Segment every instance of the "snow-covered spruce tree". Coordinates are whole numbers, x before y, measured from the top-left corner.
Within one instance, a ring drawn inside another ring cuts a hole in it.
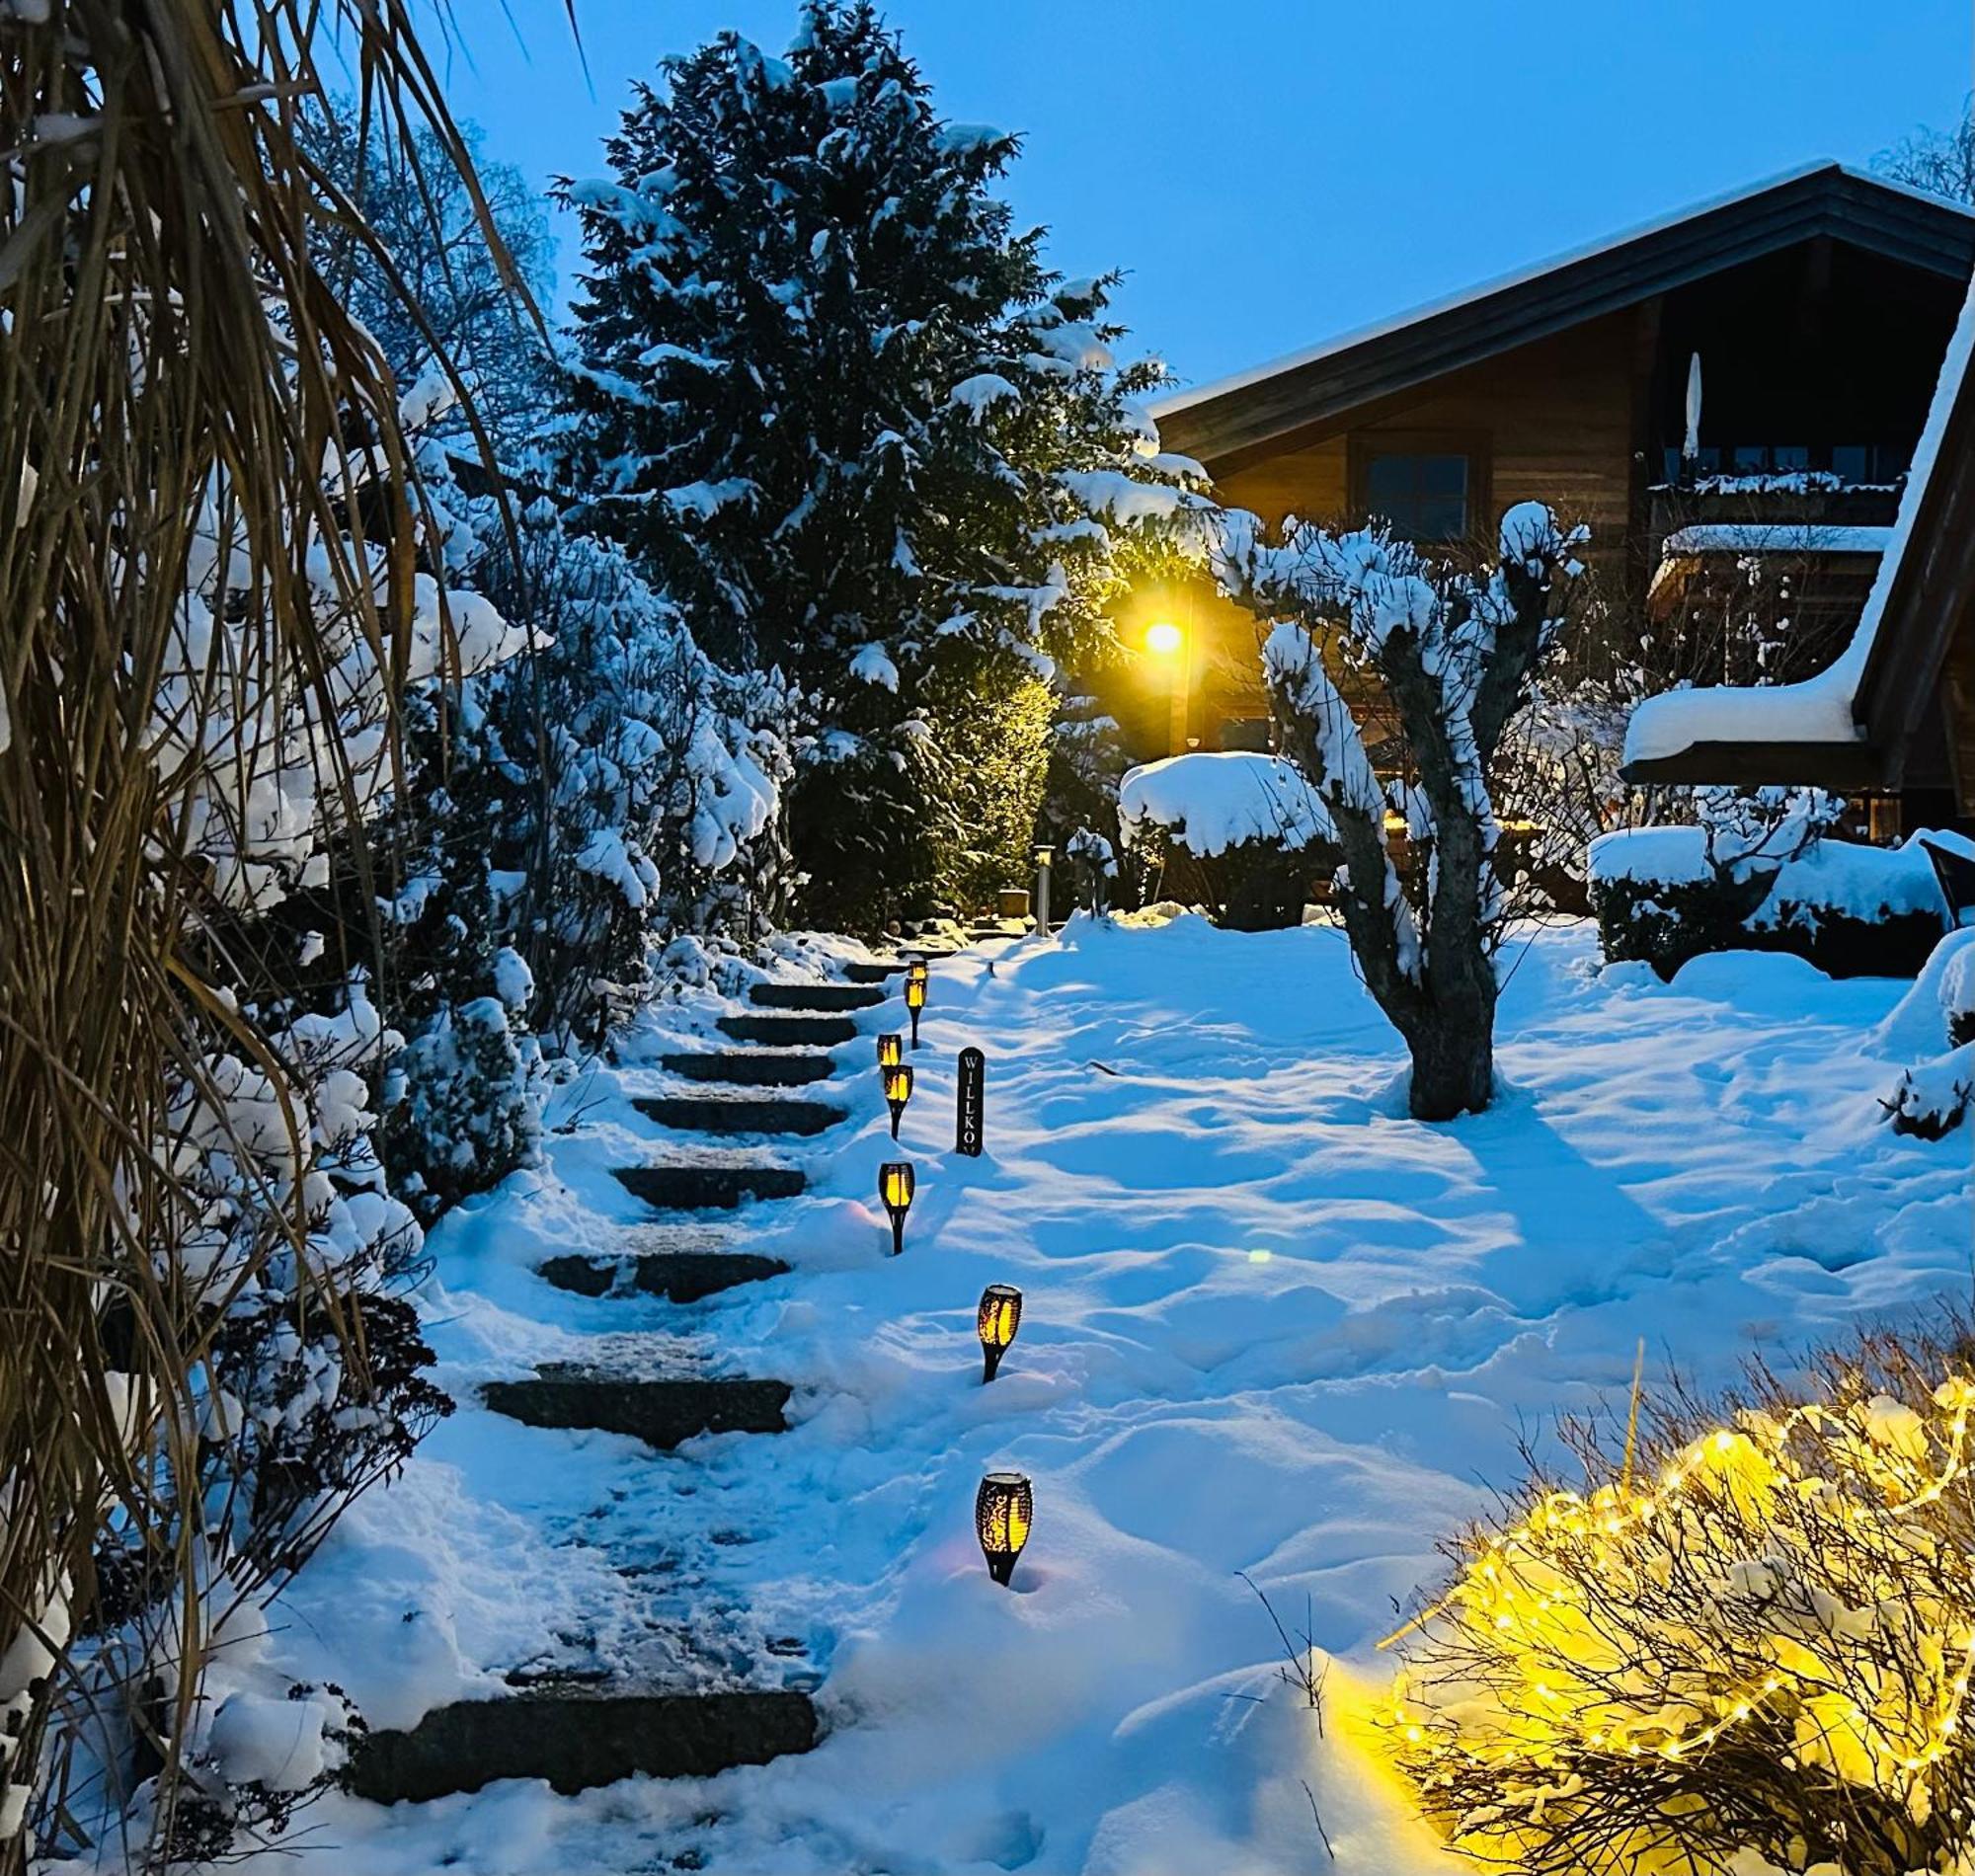
[[[992,189],[1017,149],[1009,135],[938,119],[924,81],[871,5],[815,0],[785,60],[726,33],[642,90],[607,151],[612,178],[566,189],[583,226],[587,270],[575,303],[577,352],[566,472],[584,499],[583,521],[629,547],[648,577],[678,599],[699,642],[724,663],[782,671],[790,684],[800,766],[789,821],[811,919],[854,923],[1019,877],[1047,751],[1046,725],[1028,699],[1059,662],[1104,640],[1103,607],[1121,580],[1119,542],[1170,513],[1189,465],[1163,459],[1134,399],[1162,380],[1157,363],[1114,364],[1107,278],[1065,283],[1043,267],[1040,231],[1018,232]],[[990,748],[1020,809],[984,843],[969,783]]]
[[[1210,558],[1224,591],[1275,624],[1264,650],[1265,672],[1285,753],[1304,771],[1329,813],[1344,859],[1335,882],[1350,943],[1369,989],[1404,1039],[1411,1056],[1409,1111],[1420,1120],[1444,1120],[1486,1107],[1492,1090],[1496,954],[1503,934],[1507,895],[1496,865],[1498,833],[1491,793],[1503,732],[1527,699],[1535,669],[1562,633],[1580,567],[1572,554],[1586,530],[1564,531],[1544,506],[1524,503],[1503,514],[1495,563],[1476,571],[1430,558],[1379,527],[1341,533],[1292,521],[1273,545],[1252,513],[1224,512]],[[1405,753],[1406,777],[1386,783],[1377,776],[1343,683],[1362,693],[1369,678],[1395,720]],[[1387,846],[1386,814],[1403,816],[1411,849],[1403,878]]]

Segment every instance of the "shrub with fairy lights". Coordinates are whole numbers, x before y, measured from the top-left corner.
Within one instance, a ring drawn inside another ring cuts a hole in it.
[[[1962,1323],[1946,1334],[1869,1337],[1813,1365],[1813,1385],[1793,1390],[1760,1369],[1742,1395],[1711,1411],[1682,1391],[1646,1410],[1635,1436],[1580,1427],[1572,1443],[1588,1473],[1578,1490],[1539,1477],[1502,1527],[1474,1530],[1449,1547],[1460,1572],[1449,1592],[1403,1631],[1403,1662],[1388,1718],[1392,1748],[1438,1824],[1475,1860],[1540,1876],[1830,1870],[1856,1876],[1961,1870],[1975,1816],[1975,1744],[1967,1698],[1975,1662],[1975,1496],[1967,1442],[1975,1397],[1975,1338]]]

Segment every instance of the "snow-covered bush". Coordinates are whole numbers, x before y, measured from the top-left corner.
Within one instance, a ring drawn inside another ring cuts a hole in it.
[[[1329,819],[1344,859],[1333,886],[1364,980],[1406,1043],[1412,1063],[1407,1101],[1415,1119],[1447,1119],[1486,1107],[1492,1093],[1495,956],[1511,908],[1494,800],[1504,731],[1529,702],[1536,671],[1562,637],[1582,568],[1574,554],[1586,530],[1565,530],[1541,504],[1520,504],[1503,513],[1494,553],[1478,567],[1432,559],[1381,527],[1339,532],[1291,521],[1275,542],[1253,513],[1222,512],[1209,558],[1224,591],[1272,624],[1263,663],[1284,752],[1308,780]],[[1381,782],[1345,684],[1369,710],[1375,686],[1393,718],[1412,781]],[[1386,835],[1387,815],[1401,816],[1408,834],[1408,865],[1400,872]]]
[[[1311,887],[1328,882],[1340,856],[1328,811],[1304,775],[1282,757],[1248,752],[1192,752],[1132,768],[1119,786],[1118,813],[1122,841],[1141,871],[1140,898],[1197,901],[1219,922],[1237,930],[1275,929],[1299,924]]]
[[[1940,1138],[1961,1125],[1975,1091],[1975,928],[1949,930],[1930,956],[1909,992],[1881,1027],[1879,1038],[1889,1054],[1915,1063],[1902,1071],[1882,1103],[1894,1131],[1931,1140]]]
[[[1066,843],[1065,854],[1067,865],[1079,882],[1081,900],[1094,915],[1101,915],[1106,911],[1120,869],[1115,849],[1108,838],[1087,827],[1079,827]]]
[[[1572,1430],[1583,1482],[1536,1473],[1500,1527],[1473,1529],[1450,1545],[1456,1581],[1407,1630],[1386,1737],[1427,1807],[1460,1848],[1484,1863],[1541,1876],[1662,1868],[1765,1876],[1810,1871],[1880,1876],[1963,1870],[1975,1796],[1975,1731],[1967,1708],[1975,1665],[1975,1522],[1966,1483],[1975,1357],[1964,1323],[1934,1334],[1875,1335],[1819,1362],[1807,1386],[1789,1386],[1759,1369],[1743,1394],[1711,1407],[1678,1394],[1647,1405],[1634,1439],[1624,1426]]]
[[[1833,976],[1909,976],[1918,971],[1942,934],[1941,900],[1934,873],[1917,835],[1896,848],[1878,848],[1826,836],[1817,830],[1829,818],[1785,808],[1781,821],[1770,814],[1745,815],[1746,798],[1739,798],[1728,820],[1709,825],[1641,828],[1615,832],[1592,843],[1592,900],[1607,961],[1643,960],[1668,979],[1692,957],[1729,949],[1787,951]]]
[[[1165,380],[1155,361],[1117,363],[1110,277],[1064,280],[1042,265],[1040,232],[1020,232],[994,190],[1018,146],[1010,134],[938,118],[923,77],[870,3],[811,0],[786,57],[771,57],[733,32],[664,66],[660,84],[641,92],[607,150],[611,175],[566,192],[583,229],[587,271],[576,300],[575,413],[562,440],[583,522],[624,543],[645,575],[675,596],[699,642],[723,662],[785,673],[798,762],[789,820],[807,918],[867,927],[1001,884],[1024,855],[1049,748],[1032,700],[1058,664],[1109,642],[1108,603],[1125,579],[1124,549],[1182,509],[1197,466],[1163,456],[1138,399]],[[1007,826],[983,847],[978,770],[989,750],[1006,776]],[[1020,736],[983,731],[1007,718]]]

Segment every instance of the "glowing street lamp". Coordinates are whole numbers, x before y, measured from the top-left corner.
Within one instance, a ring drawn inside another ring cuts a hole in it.
[[[915,1183],[914,1168],[909,1162],[886,1162],[880,1167],[879,1188],[881,1199],[891,1219],[894,1239],[893,1255],[902,1253],[905,1222],[913,1198]]]
[[[892,1138],[897,1141],[902,1116],[913,1090],[913,1071],[910,1066],[900,1064],[882,1069],[885,1097],[890,1110]]]
[[[898,1066],[903,1057],[904,1040],[902,1033],[888,1032],[879,1035],[877,1039],[878,1060],[882,1070]]]
[[[1144,643],[1146,651],[1164,666],[1168,725],[1168,753],[1177,754],[1188,745],[1187,733],[1190,711],[1191,659],[1187,654],[1187,635],[1183,628],[1170,620],[1158,620],[1146,626]]]
[[[1178,625],[1169,621],[1159,620],[1146,627],[1145,641],[1146,650],[1161,657],[1169,657],[1177,654],[1184,645],[1184,633]]]
[[[1032,1523],[1033,1491],[1029,1477],[1016,1472],[993,1472],[984,1477],[976,1498],[976,1532],[993,1580],[1004,1587],[1009,1585],[1014,1566],[1026,1543]]]
[[[928,984],[925,976],[914,977],[908,977],[906,986],[906,999],[910,1016],[911,1046],[914,1051],[919,1047],[919,1031],[920,1015],[926,1001]]]
[[[994,1378],[1002,1356],[1017,1336],[1022,1312],[1022,1292],[1012,1285],[994,1284],[984,1289],[978,1307],[977,1330],[984,1353],[984,1385]]]

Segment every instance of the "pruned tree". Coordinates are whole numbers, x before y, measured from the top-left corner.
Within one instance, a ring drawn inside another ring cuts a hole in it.
[[[1529,696],[1535,672],[1565,627],[1583,528],[1565,531],[1542,504],[1521,504],[1504,513],[1494,563],[1478,571],[1429,558],[1381,527],[1342,532],[1291,521],[1275,544],[1252,513],[1224,512],[1209,558],[1224,591],[1274,625],[1264,647],[1265,673],[1284,752],[1304,770],[1330,814],[1344,861],[1336,876],[1337,897],[1353,951],[1368,987],[1404,1039],[1412,1058],[1409,1109],[1418,1120],[1443,1120],[1484,1108],[1490,1098],[1497,955],[1507,914],[1492,791],[1505,729]],[[1364,694],[1366,677],[1397,725],[1405,772],[1382,781],[1340,677]],[[1395,863],[1386,818],[1402,818],[1409,841],[1405,866]]]

